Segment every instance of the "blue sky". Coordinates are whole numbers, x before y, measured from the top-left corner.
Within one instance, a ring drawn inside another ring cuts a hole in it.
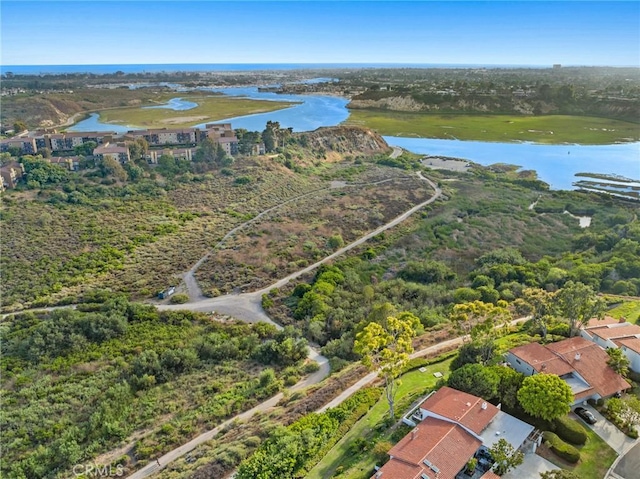
[[[272,2],[175,1],[105,2],[1,1],[1,64],[6,65],[208,63],[423,63],[517,65],[587,65],[640,66],[640,2],[504,2],[500,1],[480,2],[386,2],[382,1],[328,2],[304,1]]]

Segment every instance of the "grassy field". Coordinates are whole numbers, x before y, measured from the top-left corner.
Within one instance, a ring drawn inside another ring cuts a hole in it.
[[[388,441],[393,432],[384,428],[383,424],[388,415],[388,403],[383,397],[331,450],[316,467],[309,472],[306,479],[321,479],[336,476],[349,479],[366,478],[370,476],[376,461],[372,445],[381,441]],[[449,366],[453,358],[428,366],[425,372],[414,370],[402,376],[396,400],[397,411],[403,414],[410,404],[427,393],[435,386],[437,379],[433,376],[433,372],[440,372],[448,376]],[[359,438],[365,440],[369,447],[356,452],[353,447],[354,441]],[[335,473],[339,467],[343,471],[339,476]]]
[[[187,127],[206,122],[220,120],[226,118],[268,112],[293,106],[297,103],[233,98],[227,96],[199,94],[188,94],[172,93],[171,98],[179,97],[185,100],[194,102],[199,105],[192,109],[180,111],[164,108],[150,108],[132,107],[104,110],[100,112],[100,121],[104,122],[150,128],[166,128]],[[163,105],[163,101],[158,101],[158,105]]]
[[[373,129],[381,134],[396,136],[485,141],[525,141],[549,144],[576,143],[583,144],[609,144],[622,141],[640,140],[640,125],[632,123],[602,118],[560,115],[546,116],[476,115],[447,115],[365,110],[352,110],[346,124],[363,126]]]
[[[588,438],[585,445],[579,447],[581,458],[577,464],[573,465],[561,459],[544,446],[538,449],[540,455],[562,469],[567,469],[572,471],[579,477],[583,479],[601,479],[605,477],[609,468],[616,458],[617,454],[613,449],[590,428],[585,428]]]
[[[619,319],[623,317],[628,321],[632,323],[638,323],[640,319],[640,300],[636,300],[632,301],[627,301],[608,311],[607,314],[615,318]]]

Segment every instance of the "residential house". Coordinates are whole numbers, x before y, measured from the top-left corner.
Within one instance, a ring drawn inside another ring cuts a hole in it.
[[[581,337],[575,337],[546,345],[532,343],[514,348],[507,353],[506,360],[514,369],[528,376],[541,373],[555,374],[562,378],[571,388],[574,394],[574,405],[589,399],[597,399],[609,397],[630,387],[628,382],[607,365],[609,357],[602,347]]]
[[[13,189],[24,175],[24,168],[22,164],[14,161],[12,161],[0,167],[0,177],[1,179],[0,190],[4,191],[6,189]]]
[[[492,466],[486,451],[502,437],[516,448],[520,447],[535,428],[503,412],[497,407],[478,397],[445,386],[428,396],[414,412],[410,413],[410,418],[405,418],[406,423],[416,427],[388,451],[391,459],[373,475],[371,479],[453,479],[463,470],[470,459],[474,457],[479,457],[479,467],[486,471]]]
[[[631,370],[640,373],[640,326],[610,317],[606,317],[600,321],[596,318],[591,319],[580,331],[580,336],[597,344],[606,349],[613,348],[620,348],[629,360]]]

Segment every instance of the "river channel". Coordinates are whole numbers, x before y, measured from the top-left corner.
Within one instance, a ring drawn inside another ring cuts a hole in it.
[[[576,173],[584,172],[619,175],[640,181],[640,142],[606,145],[548,145],[518,142],[508,143],[393,137],[386,135],[385,139],[390,145],[399,146],[415,153],[463,158],[484,165],[507,163],[517,165],[524,169],[537,171],[539,178],[547,183],[554,189],[573,189],[573,183],[583,178],[574,177]],[[292,107],[266,113],[222,119],[217,122],[231,122],[234,128],[244,128],[251,131],[262,131],[267,121],[278,121],[283,128],[291,127],[295,132],[315,130],[320,127],[340,125],[348,118],[347,99],[333,96],[284,94],[259,91],[257,87],[231,87],[200,90],[218,92],[232,96],[275,101],[292,101]],[[74,125],[69,131],[106,131],[124,132],[133,128],[120,125],[100,123],[98,115],[93,114],[88,118]],[[175,99],[162,106],[170,108],[172,104],[179,109],[185,109],[185,100]]]

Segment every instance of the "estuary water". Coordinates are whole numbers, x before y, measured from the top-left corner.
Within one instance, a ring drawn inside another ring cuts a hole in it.
[[[463,158],[483,165],[506,163],[517,165],[524,169],[537,171],[539,178],[549,184],[552,189],[573,189],[573,183],[583,178],[574,177],[576,173],[583,172],[619,175],[640,181],[640,142],[609,145],[546,145],[531,143],[507,143],[394,137],[386,136],[385,140],[391,145],[404,148],[415,153]],[[315,130],[320,127],[339,125],[348,118],[347,99],[333,96],[284,94],[258,91],[258,87],[201,88],[201,90],[218,92],[227,95],[255,99],[293,102],[291,107],[273,112],[221,119],[217,122],[231,122],[234,128],[244,128],[251,131],[262,131],[267,121],[278,121],[283,128],[292,128],[295,132]],[[98,131],[103,130],[124,132],[135,128],[120,125],[100,123],[98,115],[92,113],[90,117],[74,125],[69,131]],[[203,127],[204,123],[196,126]]]

